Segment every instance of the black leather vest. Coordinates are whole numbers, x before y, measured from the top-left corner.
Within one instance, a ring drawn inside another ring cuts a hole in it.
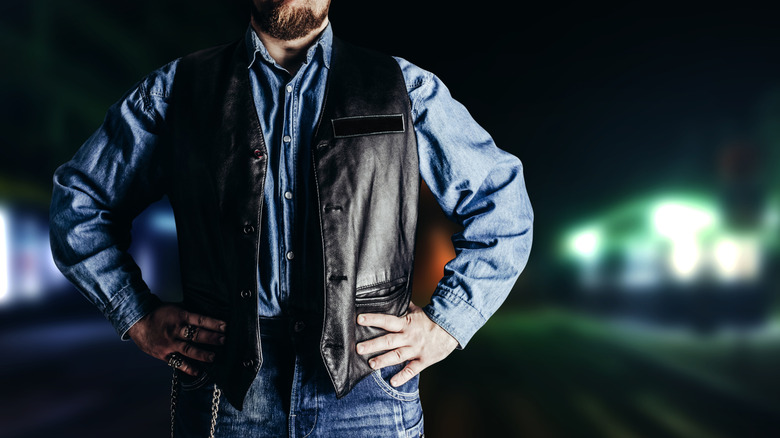
[[[321,355],[339,398],[347,394],[356,383],[371,372],[366,359],[355,352],[356,343],[382,334],[377,330],[356,326],[357,312],[381,312],[402,316],[411,297],[411,282],[420,181],[415,135],[411,120],[409,99],[399,66],[391,57],[358,48],[334,38],[325,102],[311,148],[312,165],[309,191],[312,211],[308,212],[320,252],[315,260],[319,274],[313,283],[322,295],[318,301],[322,316]],[[177,69],[170,105],[167,191],[176,219],[185,307],[228,321],[228,339],[207,374],[221,387],[227,400],[239,410],[262,362],[257,307],[259,242],[267,154],[249,83],[246,44],[242,41],[182,57]]]

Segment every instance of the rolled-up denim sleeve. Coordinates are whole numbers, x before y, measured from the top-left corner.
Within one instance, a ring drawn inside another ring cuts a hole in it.
[[[498,148],[489,134],[476,123],[464,106],[454,99],[439,78],[397,57],[409,90],[420,161],[420,173],[447,217],[462,226],[462,231],[452,236],[456,257],[445,265],[444,274],[424,311],[431,319],[454,337],[462,349],[505,300],[525,266],[531,249],[533,213],[524,182],[522,164],[518,158]]]
[[[143,280],[139,268],[128,252],[131,240],[131,225],[133,220],[146,206],[162,197],[164,186],[162,143],[167,92],[176,63],[172,63],[146,77],[109,109],[102,125],[82,146],[71,160],[58,168],[54,174],[52,200],[50,211],[50,240],[54,261],[63,274],[103,313],[123,339],[128,339],[126,333],[132,325],[159,305],[159,301]]]

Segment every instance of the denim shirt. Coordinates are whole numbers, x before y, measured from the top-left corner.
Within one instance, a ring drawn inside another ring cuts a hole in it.
[[[420,174],[447,217],[464,228],[452,236],[456,257],[445,265],[444,274],[424,310],[432,320],[453,336],[462,348],[506,298],[527,261],[531,247],[533,214],[518,158],[498,148],[488,133],[480,127],[437,77],[401,58],[397,58],[408,92],[418,148]],[[151,175],[149,163],[164,135],[170,92],[178,63],[178,59],[146,76],[109,109],[104,122],[71,159],[55,171],[50,219],[52,252],[57,266],[109,320],[124,340],[129,327],[151,311],[158,302],[141,278],[140,270],[128,253],[131,220],[150,203],[160,198],[159,175]],[[259,264],[259,315],[268,316],[283,315],[292,277],[289,261],[294,258],[297,232],[296,199],[305,195],[307,173],[297,171],[309,167],[311,139],[322,107],[331,54],[332,32],[330,24],[308,51],[304,62],[293,76],[274,61],[250,26],[246,35],[250,64],[248,73],[268,152],[268,167],[264,196],[265,209],[259,250],[265,253]]]

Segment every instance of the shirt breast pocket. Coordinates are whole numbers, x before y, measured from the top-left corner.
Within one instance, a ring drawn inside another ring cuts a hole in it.
[[[405,126],[404,119],[402,114],[389,114],[387,115],[372,115],[345,117],[331,120],[333,130],[334,138],[343,138],[381,134],[400,133],[405,132]]]

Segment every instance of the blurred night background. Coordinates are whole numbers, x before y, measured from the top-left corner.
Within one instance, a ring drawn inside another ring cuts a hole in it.
[[[588,437],[780,437],[780,314],[778,307],[778,255],[780,135],[780,33],[775,11],[740,5],[727,8],[635,5],[607,8],[570,4],[539,5],[463,2],[379,2],[334,0],[330,16],[336,34],[349,41],[405,58],[437,74],[502,147],[521,158],[536,215],[534,245],[529,264],[503,307],[463,350],[424,372],[421,384],[427,437],[511,436],[541,438]],[[0,46],[4,59],[0,77],[0,437],[94,437],[167,436],[170,368],[119,339],[107,321],[56,271],[49,252],[47,219],[52,174],[100,124],[107,108],[147,73],[179,56],[241,37],[249,21],[243,1],[194,1],[0,0]],[[151,288],[167,300],[179,294],[174,224],[163,201],[135,220],[133,251]],[[414,300],[423,304],[450,253],[448,233],[452,227],[440,224],[436,209],[425,204],[421,228]]]

